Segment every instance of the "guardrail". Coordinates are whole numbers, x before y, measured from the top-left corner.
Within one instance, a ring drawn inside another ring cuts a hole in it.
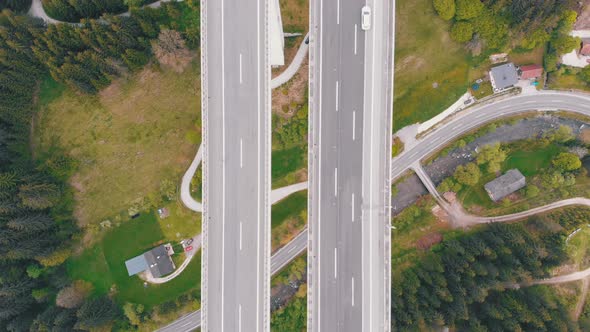
[[[207,136],[208,128],[208,64],[207,23],[208,25],[207,14],[207,0],[202,0],[200,9],[201,23],[201,91],[202,95],[201,100],[202,136],[202,144],[203,150],[202,167],[203,177],[202,182],[203,194],[202,205],[203,209],[202,213],[203,217],[202,228],[202,252],[201,269],[202,273],[201,284],[202,295],[201,310],[201,325],[203,331],[207,331],[207,318],[208,306],[207,302],[208,292],[207,282],[208,268],[208,221],[206,217],[208,214],[208,184],[208,140]]]

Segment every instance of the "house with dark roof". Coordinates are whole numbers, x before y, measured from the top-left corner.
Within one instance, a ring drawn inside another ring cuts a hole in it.
[[[523,174],[517,169],[511,169],[501,176],[491,181],[484,185],[486,191],[490,197],[494,202],[498,201],[509,195],[522,188],[526,186],[526,180]]]
[[[140,255],[126,261],[125,263],[129,276],[131,276],[148,270],[155,279],[166,275],[172,273],[175,269],[174,263],[169,255],[165,245],[160,245]]]
[[[508,63],[493,67],[492,67],[489,73],[490,79],[492,86],[494,92],[499,92],[514,86],[518,81],[518,75],[516,67],[513,63]]]
[[[537,64],[532,64],[534,65],[528,65],[520,66],[519,69],[520,74],[520,78],[524,80],[529,79],[535,79],[541,77],[543,73],[543,68],[542,66]]]

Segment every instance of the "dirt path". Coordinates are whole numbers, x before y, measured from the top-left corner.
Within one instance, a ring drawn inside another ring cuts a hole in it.
[[[590,284],[590,281],[588,277],[582,280],[582,293],[581,293],[579,298],[573,315],[575,320],[578,320],[583,310],[586,300]]]

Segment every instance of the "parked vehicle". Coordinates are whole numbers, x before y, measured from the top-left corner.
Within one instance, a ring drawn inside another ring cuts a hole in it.
[[[185,252],[188,252],[192,250],[194,248],[192,246],[188,246],[184,248]]]
[[[362,30],[369,30],[371,27],[371,8],[368,6],[363,6],[361,12],[361,26]]]

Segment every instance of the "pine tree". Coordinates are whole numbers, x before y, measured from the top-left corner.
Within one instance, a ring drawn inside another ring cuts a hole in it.
[[[7,227],[23,232],[31,232],[46,231],[54,226],[54,222],[49,215],[41,213],[34,214],[24,214],[14,218],[7,222]]]
[[[119,314],[119,310],[115,303],[114,303],[107,297],[103,296],[101,297],[89,299],[78,309],[77,314],[78,319],[76,324],[76,328],[81,329],[86,329],[97,328],[105,326],[114,320]]]

